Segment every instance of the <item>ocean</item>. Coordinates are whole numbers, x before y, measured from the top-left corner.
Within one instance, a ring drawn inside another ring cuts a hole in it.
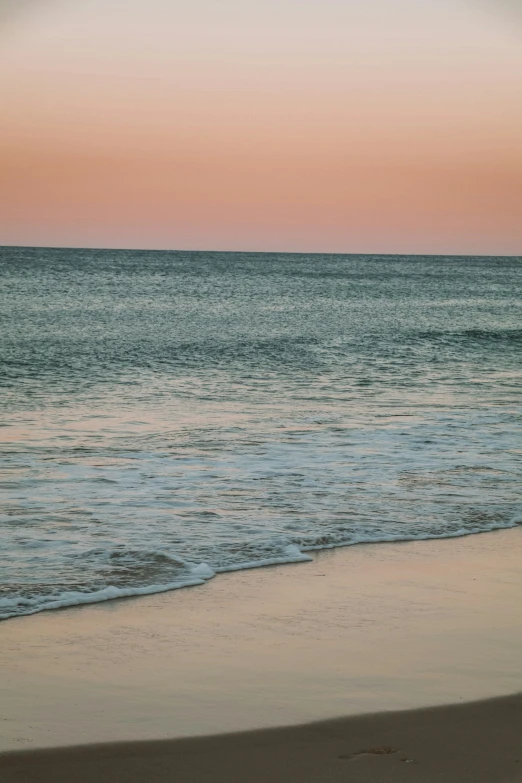
[[[0,619],[62,607],[201,584],[220,572],[309,559],[315,550],[356,544],[454,537],[482,533],[522,523],[522,258],[323,255],[0,248],[0,378],[1,398]]]

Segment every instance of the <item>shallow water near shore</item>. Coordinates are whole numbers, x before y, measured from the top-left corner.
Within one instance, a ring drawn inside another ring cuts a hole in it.
[[[0,620],[69,605],[203,584],[218,572],[308,559],[313,550],[360,543],[454,537],[514,526],[522,521],[519,491],[521,478],[520,353],[522,346],[522,264],[515,258],[448,258],[55,250],[0,248],[1,299],[6,318],[0,349],[2,397],[2,472]]]

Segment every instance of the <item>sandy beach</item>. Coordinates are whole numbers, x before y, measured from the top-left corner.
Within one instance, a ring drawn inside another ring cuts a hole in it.
[[[338,780],[521,780],[522,701],[512,695],[522,691],[522,631],[519,612],[522,595],[522,528],[460,539],[355,547],[319,553],[311,563],[225,574],[201,587],[9,620],[0,626],[2,687],[2,781],[65,780],[182,780],[233,779]]]

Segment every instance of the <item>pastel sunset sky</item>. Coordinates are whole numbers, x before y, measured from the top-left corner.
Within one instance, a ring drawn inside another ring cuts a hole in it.
[[[0,0],[0,244],[147,248],[405,253],[522,254],[522,10],[515,0]]]

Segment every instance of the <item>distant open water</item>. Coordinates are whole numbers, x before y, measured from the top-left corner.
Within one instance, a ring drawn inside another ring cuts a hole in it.
[[[3,324],[0,348],[1,418],[0,619],[66,606],[202,583],[217,572],[308,559],[310,550],[360,543],[444,538],[507,528],[521,522],[522,259],[348,256],[16,249],[0,249],[0,295]]]

